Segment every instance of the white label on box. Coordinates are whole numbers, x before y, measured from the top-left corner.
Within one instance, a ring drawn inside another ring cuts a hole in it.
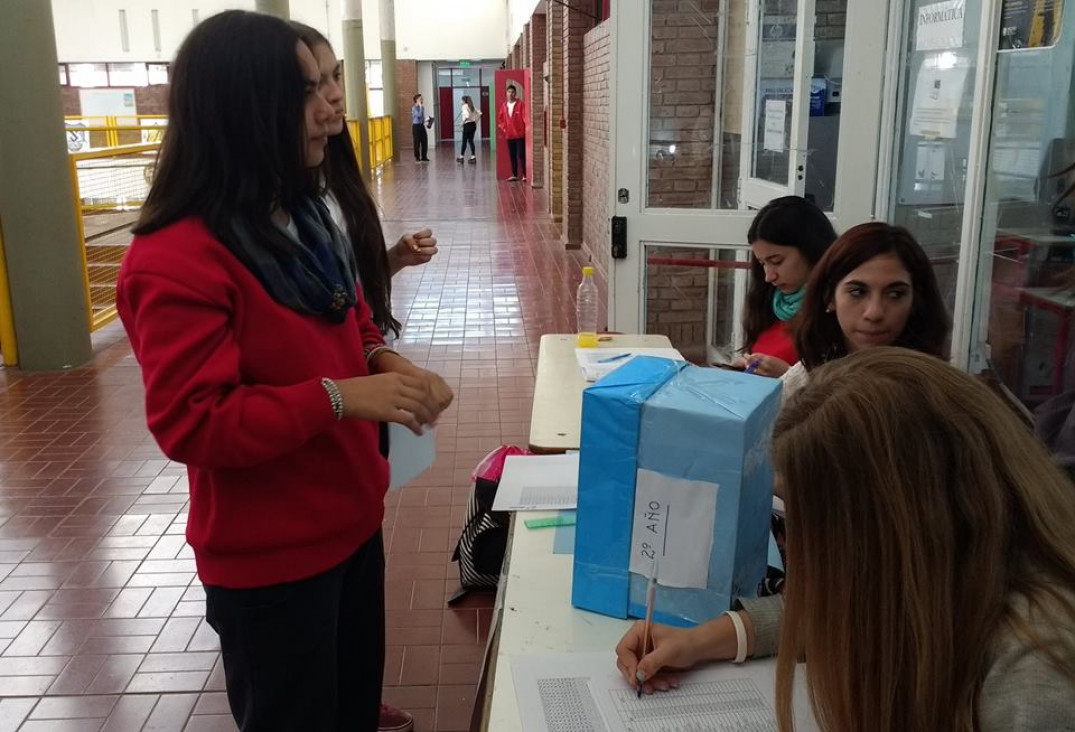
[[[632,537],[630,571],[648,578],[657,558],[659,584],[666,587],[703,589],[707,588],[718,490],[718,484],[668,477],[652,471],[641,469],[637,470]]]

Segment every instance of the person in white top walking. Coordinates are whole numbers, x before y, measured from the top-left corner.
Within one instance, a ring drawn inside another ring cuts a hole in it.
[[[481,112],[475,109],[471,98],[468,94],[462,97],[462,105],[461,114],[463,126],[463,140],[460,154],[457,158],[457,162],[464,163],[464,158],[468,143],[470,148],[471,154],[469,160],[471,164],[476,163],[476,158],[474,140],[478,121],[481,116]]]

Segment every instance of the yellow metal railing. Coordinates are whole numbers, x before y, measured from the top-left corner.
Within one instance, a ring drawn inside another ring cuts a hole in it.
[[[160,143],[150,143],[123,145],[68,154],[73,195],[79,215],[77,221],[83,261],[84,281],[91,332],[116,319],[116,282],[120,264],[130,242],[129,229],[148,192]]]
[[[119,267],[130,241],[129,227],[133,224],[149,190],[166,120],[160,115],[134,115],[115,117],[65,117],[70,152],[68,156],[73,195],[79,214],[77,221],[83,261],[84,281],[91,331],[106,325],[117,317],[115,302]],[[370,118],[368,140],[371,164],[375,170],[393,157],[392,117]],[[8,358],[7,337],[4,328],[4,283],[0,281],[0,335],[5,362]],[[349,128],[358,153],[357,120],[348,120]],[[0,280],[3,276],[3,265],[0,261]]]
[[[69,152],[81,152],[93,149],[111,148],[131,144],[143,144],[161,141],[167,117],[163,115],[128,115],[124,116],[65,116],[65,127]]]
[[[394,148],[392,128],[392,116],[387,116],[369,118],[367,141],[371,166],[375,170],[394,157]],[[358,147],[361,143],[358,133],[358,119],[348,119],[347,123],[352,142],[355,147],[355,153],[361,164],[361,157]]]
[[[382,116],[369,119],[369,144],[371,164],[375,170],[393,157],[394,153],[393,145],[392,116]]]

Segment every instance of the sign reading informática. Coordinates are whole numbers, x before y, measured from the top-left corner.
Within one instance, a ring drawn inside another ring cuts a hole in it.
[[[942,2],[925,5],[919,8],[917,12],[915,51],[928,51],[945,50],[962,48],[964,41],[965,0],[947,0]]]

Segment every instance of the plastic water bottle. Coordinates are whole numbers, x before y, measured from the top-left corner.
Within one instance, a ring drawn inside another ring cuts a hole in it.
[[[597,347],[598,343],[597,333],[598,313],[598,293],[596,284],[594,280],[594,268],[586,265],[583,269],[583,279],[578,289],[576,302],[577,312],[577,346],[585,348]]]

